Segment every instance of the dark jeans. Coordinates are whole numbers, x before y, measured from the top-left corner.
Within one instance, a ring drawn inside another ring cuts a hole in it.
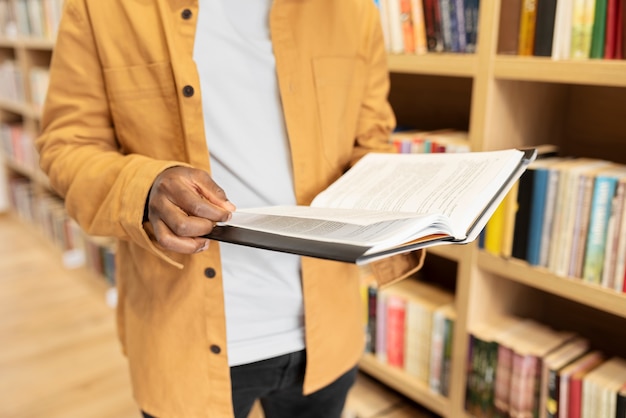
[[[249,364],[232,367],[231,373],[233,396],[233,404],[236,418],[246,418],[256,400],[260,399],[266,418],[340,418],[347,394],[356,379],[357,367],[352,369],[332,383],[324,388],[307,396],[302,396],[302,389],[306,359],[306,351],[301,351]],[[150,415],[143,413],[144,418],[155,418]]]

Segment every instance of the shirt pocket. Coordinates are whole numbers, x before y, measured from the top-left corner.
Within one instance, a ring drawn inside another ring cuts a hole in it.
[[[124,154],[137,153],[159,159],[168,159],[185,160],[185,148],[179,110],[178,96],[170,63],[166,61],[126,67],[106,68],[104,74],[111,112],[118,141]]]
[[[313,70],[322,138],[322,146],[325,157],[332,167],[345,166],[350,159],[354,145],[359,113],[364,95],[365,85],[365,63],[363,59],[355,56],[340,56],[338,57],[321,57],[313,59]]]

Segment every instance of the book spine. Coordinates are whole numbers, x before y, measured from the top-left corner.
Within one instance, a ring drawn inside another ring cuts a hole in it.
[[[440,11],[439,6],[439,0],[423,0],[423,4],[426,30],[427,48],[429,52],[440,52],[444,51],[443,35],[442,35]]]
[[[479,17],[479,0],[465,0],[463,3],[465,15],[464,19],[465,25],[466,45],[465,52],[470,53],[476,52]]]
[[[454,320],[450,318],[445,318],[444,327],[444,340],[443,355],[441,375],[441,394],[448,397],[449,393],[451,375],[453,339],[454,327]]]
[[[557,170],[550,169],[548,173],[548,184],[546,192],[546,199],[543,217],[544,221],[542,226],[540,248],[540,256],[539,265],[547,268],[548,262],[551,236],[555,214],[556,198],[558,187],[559,174]]]
[[[383,290],[382,292],[378,292],[376,304],[376,310],[377,314],[376,319],[376,335],[375,344],[376,342],[375,350],[375,354],[378,361],[384,364],[387,364],[387,349],[386,345],[387,323],[387,294]]]
[[[386,337],[387,365],[404,368],[404,349],[405,327],[406,301],[402,298],[395,295],[387,295],[387,333]]]
[[[453,51],[452,42],[453,35],[452,33],[451,10],[451,2],[454,0],[438,0],[439,4],[439,8],[441,25],[441,31],[443,39],[444,47],[444,51]]]
[[[596,2],[591,37],[590,58],[600,59],[604,58],[604,48],[606,31],[607,15],[607,0],[595,0]]]
[[[443,359],[444,338],[445,326],[445,317],[441,311],[434,311],[433,316],[431,342],[430,368],[429,375],[429,387],[436,393],[442,393],[441,386]]]
[[[516,204],[517,208],[514,221],[513,238],[511,253],[512,257],[523,260],[527,260],[527,252],[529,233],[532,198],[535,170],[527,170],[520,178],[518,183],[517,198]]]
[[[517,55],[518,49],[518,42],[521,12],[522,8],[522,0],[509,0],[511,1],[501,2],[498,36],[498,43],[497,50],[499,54]]]
[[[539,0],[537,6],[536,18],[535,39],[533,53],[536,56],[551,56],[552,52],[552,47],[555,24],[556,8],[557,0]]]
[[[401,17],[401,7],[400,0],[388,0],[388,9],[390,44],[390,52],[396,54],[400,54],[404,52],[403,31]]]
[[[375,354],[376,350],[377,333],[377,329],[376,325],[377,321],[377,310],[378,304],[377,300],[378,288],[375,286],[367,286],[367,305],[368,307],[367,312],[368,316],[367,321],[367,340],[366,351]]]
[[[402,30],[403,44],[404,54],[415,54],[415,38],[413,18],[411,0],[400,0],[400,19]]]
[[[423,54],[427,52],[427,47],[426,32],[424,16],[423,4],[422,0],[411,0],[411,8],[414,32],[415,54]]]
[[[569,418],[581,418],[582,410],[582,377],[573,376],[570,378],[569,389],[568,408],[569,414]]]
[[[611,59],[615,58],[615,54],[616,40],[618,35],[617,31],[618,23],[618,2],[621,0],[608,0],[607,3],[605,34],[604,51],[603,55],[604,59]]]
[[[545,206],[547,193],[548,175],[548,170],[527,170],[527,172],[534,171],[531,203],[530,208],[530,214],[528,234],[528,243],[526,251],[527,254],[526,259],[530,265],[539,265],[540,261],[540,252],[541,238],[543,226]]]
[[[617,391],[616,398],[616,413],[615,417],[618,418],[626,418],[626,382],[618,392]]]
[[[616,182],[614,178],[598,176],[595,181],[594,188],[589,226],[583,271],[583,279],[587,282],[600,284],[602,275],[602,269],[604,262],[607,230],[611,207],[612,200],[615,192]]]
[[[522,6],[520,18],[518,49],[518,55],[523,56],[529,56],[533,55],[534,42],[536,22],[537,4],[537,0],[522,0]]]

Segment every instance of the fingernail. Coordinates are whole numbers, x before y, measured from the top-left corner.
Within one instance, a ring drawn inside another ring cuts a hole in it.
[[[210,242],[210,240],[206,240],[203,246],[197,250],[196,249],[196,253],[199,253],[204,251],[208,249]]]
[[[227,207],[226,209],[231,211],[235,211],[236,210],[236,206],[231,202],[227,200],[228,201],[225,201]]]

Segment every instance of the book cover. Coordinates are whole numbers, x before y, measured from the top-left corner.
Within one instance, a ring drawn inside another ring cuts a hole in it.
[[[554,34],[556,10],[557,0],[538,0],[536,8],[536,16],[535,39],[533,51],[533,55],[538,56],[544,56],[549,57],[552,53],[553,34]]]
[[[541,384],[541,372],[544,358],[552,352],[575,337],[573,333],[556,331],[542,324],[538,324],[525,330],[522,341],[513,348],[513,365],[510,388],[510,416],[515,417],[527,417],[539,415],[540,401],[539,397]]]
[[[377,360],[383,364],[387,364],[387,349],[386,345],[387,323],[387,308],[386,293],[382,291],[377,292],[376,305],[376,329],[375,348],[374,350]]]
[[[412,8],[412,4],[411,0],[400,0],[400,21],[402,30],[403,44],[404,54],[415,54],[415,37],[413,15]]]
[[[534,176],[536,171],[532,167],[537,163],[541,161],[549,161],[558,154],[558,147],[550,144],[536,146],[537,152],[537,158],[529,167],[520,178],[518,182],[517,197],[515,216],[513,223],[513,235],[511,253],[512,257],[522,260],[527,260],[531,212],[533,201]]]
[[[441,21],[440,27],[443,40],[444,47],[444,51],[454,52],[453,47],[453,41],[452,14],[452,8],[451,3],[455,0],[438,0],[439,4],[440,21]]]
[[[608,226],[612,204],[616,189],[618,180],[617,173],[612,174],[608,173],[598,174],[594,182],[594,189],[592,199],[588,233],[585,254],[585,259],[583,267],[583,278],[586,282],[600,284],[602,276],[602,270],[604,262]]]
[[[206,238],[259,248],[358,264],[363,264],[392,255],[436,245],[469,243],[476,239],[505,196],[536,156],[536,150],[513,150],[461,153],[405,154],[367,154],[340,178],[316,196],[310,206],[281,206],[237,209],[230,220],[219,224]]]
[[[411,8],[413,24],[415,51],[416,54],[425,54],[428,50],[427,46],[426,31],[423,4],[422,0],[411,0]]]
[[[626,381],[617,393],[616,398],[616,418],[626,418]]]
[[[402,368],[404,367],[404,348],[405,328],[406,300],[398,295],[390,294],[386,294],[386,307],[387,311],[386,316],[386,331],[385,340],[387,364],[391,366]]]
[[[605,35],[604,50],[603,59],[614,59],[616,55],[616,51],[617,37],[622,34],[618,34],[618,20],[619,22],[618,4],[621,0],[607,0],[606,12]]]
[[[476,52],[479,18],[479,0],[464,0],[463,3],[465,10],[465,24],[466,46],[465,52],[470,53]]]
[[[444,333],[444,340],[443,355],[441,377],[441,386],[440,393],[444,396],[449,396],[452,365],[452,352],[454,337],[454,326],[456,318],[456,314],[454,310],[451,310],[445,318]]]
[[[590,57],[591,41],[595,11],[595,0],[573,0],[572,23],[570,58],[575,59],[585,59]]]
[[[617,256],[615,261],[614,274],[614,284],[613,289],[618,292],[623,292],[625,283],[624,278],[626,274],[626,202],[621,202],[622,209],[622,213],[619,217],[617,229]],[[617,189],[621,189],[620,193],[626,193],[626,179],[621,178]]]
[[[589,53],[590,58],[600,59],[604,58],[605,46],[605,41],[607,18],[607,0],[595,0],[595,9],[592,30],[591,38],[590,55]]]
[[[618,179],[615,193],[612,201],[610,214],[607,229],[604,264],[602,270],[602,274],[601,285],[606,288],[614,289],[615,285],[615,274],[617,266],[619,238],[619,234],[621,227],[620,223],[624,209],[624,200],[626,197],[626,184],[622,179]]]
[[[561,387],[568,385],[567,400],[565,404],[564,393],[562,389],[559,404],[567,408],[559,408],[559,418],[581,418],[582,412],[582,386],[584,377],[592,370],[605,361],[604,355],[599,351],[595,350],[587,354],[566,367],[561,374]]]
[[[390,53],[395,54],[400,54],[404,52],[404,40],[401,11],[401,0],[387,0],[387,8],[389,28],[390,49]]]
[[[522,7],[520,17],[518,48],[518,55],[523,56],[532,56],[534,47],[537,10],[537,0],[522,0]]]
[[[497,50],[498,54],[517,55],[518,51],[518,42],[522,4],[522,0],[509,0],[511,1],[501,2],[499,21]]]
[[[425,22],[427,45],[428,52],[444,52],[444,44],[441,23],[441,17],[439,5],[439,0],[423,0],[423,5]]]
[[[555,18],[555,26],[553,40],[552,59],[570,59],[571,39],[572,17],[573,3],[572,1],[557,1],[557,6]]]
[[[589,340],[579,337],[567,343],[546,357],[543,363],[540,393],[540,418],[554,418],[558,417],[560,392],[567,390],[565,386],[561,387],[560,373],[565,367],[584,355],[589,350]]]

